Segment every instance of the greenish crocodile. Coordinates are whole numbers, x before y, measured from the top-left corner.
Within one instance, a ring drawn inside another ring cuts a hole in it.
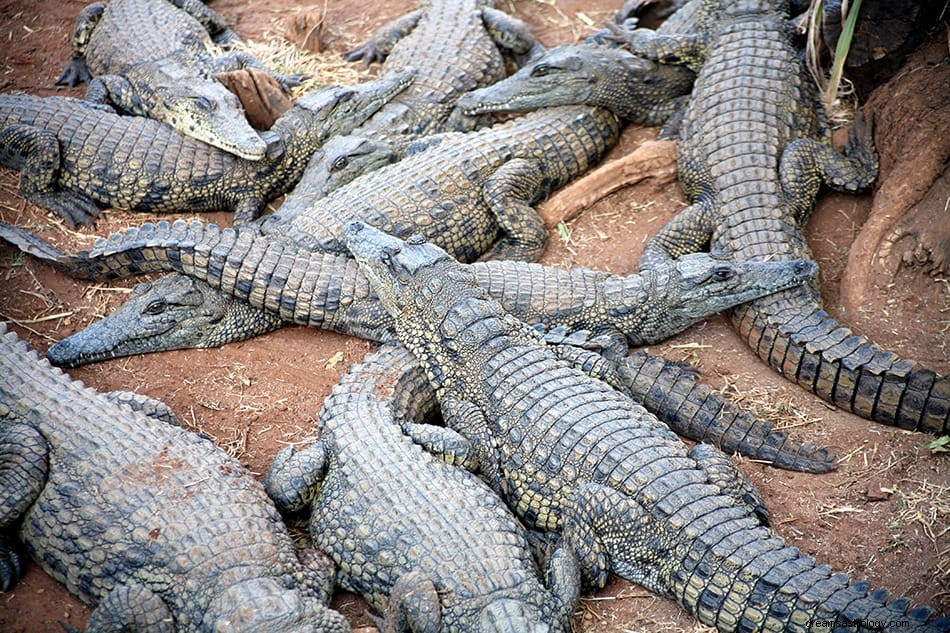
[[[216,73],[247,67],[268,69],[246,52],[223,52],[218,44],[236,42],[237,38],[220,17],[198,0],[112,0],[89,5],[78,16],[73,38],[73,56],[56,83],[73,86],[82,81],[88,82],[87,99],[98,102],[109,101],[123,111],[156,119],[187,135],[249,160],[258,160],[265,156],[267,144],[247,121],[239,99],[215,78]],[[282,76],[271,72],[285,90],[299,83],[300,76]]]
[[[346,372],[325,402],[319,417],[320,441],[299,450],[289,446],[279,454],[265,479],[265,488],[283,511],[309,510],[310,535],[315,546],[329,555],[338,566],[337,582],[342,588],[359,594],[385,616],[381,631],[428,631],[446,633],[551,633],[571,631],[568,620],[579,597],[580,579],[576,563],[563,551],[555,553],[547,566],[545,585],[533,560],[523,529],[499,497],[474,475],[450,464],[474,466],[468,441],[446,428],[422,423],[436,408],[431,388],[407,349],[386,345]]]
[[[128,406],[129,397],[109,398],[75,381],[40,358],[0,323],[0,465],[0,529],[7,537],[0,540],[0,560],[16,560],[13,541],[23,541],[32,559],[86,603],[96,606],[88,622],[88,631],[127,630],[163,632],[262,631],[343,633],[350,630],[345,618],[325,607],[332,589],[332,569],[314,553],[305,567],[287,530],[260,483],[236,461],[205,438]],[[0,589],[7,590],[17,578],[7,573],[0,577]]]
[[[804,75],[800,52],[790,44],[785,2],[768,1],[733,3],[704,0],[704,14],[696,35],[680,37],[630,33],[630,43],[636,52],[667,61],[703,64],[680,133],[678,156],[680,180],[692,206],[680,213],[647,245],[641,266],[710,245],[714,251],[737,258],[797,258],[809,254],[801,228],[810,214],[818,188],[823,181],[835,188],[853,192],[869,185],[876,176],[877,164],[869,123],[857,118],[843,157],[832,150],[823,131],[812,84]],[[839,323],[822,310],[816,282],[734,308],[732,323],[757,354],[776,370],[830,402],[869,419],[906,428],[942,434],[950,432],[950,379],[883,350]]]
[[[403,235],[420,232],[435,240],[459,260],[472,261],[488,251],[490,257],[533,261],[541,253],[547,240],[543,222],[530,205],[594,165],[618,139],[619,125],[615,116],[605,110],[572,106],[545,110],[494,127],[469,133],[448,133],[424,139],[425,147],[392,165],[375,170],[336,190],[333,196],[311,202],[304,197],[296,197],[297,205],[289,199],[262,223],[262,232],[287,235],[315,250],[346,253],[340,237],[344,223],[360,219]]]
[[[91,223],[98,213],[97,204],[139,211],[192,211],[235,210],[235,222],[253,219],[270,199],[290,189],[298,180],[310,155],[330,136],[350,131],[411,82],[411,71],[403,71],[375,82],[351,87],[329,87],[303,95],[277,120],[269,133],[273,141],[270,155],[260,160],[247,160],[195,140],[151,119],[123,116],[84,101],[60,97],[37,97],[19,94],[0,95],[0,165],[21,169],[20,192],[29,202],[61,214],[71,225]]]
[[[253,335],[265,316],[276,327],[281,319],[383,341],[393,340],[392,322],[353,260],[340,255],[312,253],[291,242],[264,238],[249,227],[221,230],[212,225],[177,223],[136,228],[101,242],[94,250],[68,257],[24,230],[0,224],[0,236],[71,275],[101,279],[150,272],[174,270],[195,277],[161,282],[158,290],[141,286],[119,316],[95,324],[81,334],[53,346],[48,355],[58,363],[73,364],[180,345],[215,345]],[[605,348],[615,349],[663,340],[709,314],[762,293],[774,291],[814,275],[815,265],[805,262],[780,264],[723,264],[699,254],[640,275],[620,276],[584,269],[565,271],[540,265],[506,261],[481,262],[470,266],[486,289],[508,309],[530,323],[588,331],[591,339],[600,339]],[[655,389],[678,388],[658,407],[673,428],[695,439],[717,442],[724,450],[736,451],[788,468],[822,473],[834,468],[834,455],[809,443],[797,442],[744,414],[702,386],[691,385],[678,367],[656,374],[652,365],[644,369],[633,365],[619,372],[617,383],[633,392],[646,390],[644,397],[656,402]],[[210,292],[208,284],[232,298],[221,302],[222,293]],[[244,315],[255,310],[249,322]]]
[[[700,35],[686,36],[629,34],[639,54],[649,54],[667,60],[708,55],[681,128],[678,155],[681,182],[693,205],[676,217],[647,247],[640,267],[707,246],[724,257],[763,259],[811,257],[800,228],[808,217],[821,178],[838,188],[854,191],[870,183],[877,168],[868,126],[857,123],[844,159],[824,143],[810,83],[802,74],[800,53],[791,46],[781,6],[768,2],[723,9],[715,0],[701,0]],[[759,356],[784,375],[835,404],[867,418],[908,428],[943,433],[950,431],[950,380],[882,349],[833,320],[821,309],[816,277],[810,284],[765,297],[732,310],[733,324]],[[505,109],[503,101],[521,103],[520,85],[534,106],[571,101],[623,111],[625,100],[609,101],[622,86],[605,87],[601,97],[562,90],[557,87],[606,82],[623,75],[621,64],[605,70],[604,57],[579,46],[571,54],[572,63],[550,64],[550,91],[558,97],[545,103],[541,87],[546,79],[530,76],[533,66],[547,63],[543,57],[500,84],[473,93],[464,103],[480,111]],[[732,17],[720,13],[747,10],[747,15]]]
[[[437,393],[445,423],[473,442],[482,473],[529,527],[562,532],[565,545],[576,555],[588,586],[602,587],[610,570],[659,594],[673,598],[705,624],[727,631],[808,631],[818,619],[856,623],[855,630],[949,631],[950,618],[934,618],[929,608],[910,609],[907,599],[887,600],[887,593],[820,565],[769,531],[755,512],[757,503],[728,458],[720,453],[687,448],[668,428],[630,399],[558,358],[533,328],[511,316],[479,286],[473,273],[435,246],[416,239],[404,242],[355,221],[346,228],[346,242],[394,321],[397,337],[418,358]]]

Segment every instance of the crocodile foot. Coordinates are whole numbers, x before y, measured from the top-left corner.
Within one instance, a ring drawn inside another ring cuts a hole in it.
[[[25,196],[32,204],[55,212],[63,218],[73,230],[79,225],[92,226],[99,213],[99,209],[93,200],[82,194],[66,190],[64,191],[42,192],[35,192],[25,193]]]
[[[80,58],[69,61],[56,81],[56,85],[61,85],[70,87],[74,87],[81,83],[87,83],[93,78],[84,59]]]
[[[22,576],[23,572],[23,567],[20,555],[15,547],[12,539],[5,537],[0,537],[0,591],[5,592],[12,588]]]

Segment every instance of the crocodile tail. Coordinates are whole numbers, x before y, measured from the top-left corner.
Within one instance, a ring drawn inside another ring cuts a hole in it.
[[[304,325],[348,331],[357,330],[382,338],[379,324],[351,323],[351,314],[363,308],[365,301],[357,301],[370,293],[366,284],[359,285],[357,264],[342,255],[312,253],[287,240],[263,236],[254,228],[220,228],[213,224],[180,221],[162,222],[140,225],[97,241],[92,248],[72,255],[64,254],[28,231],[7,225],[0,226],[0,236],[72,277],[87,279],[113,279],[155,272],[179,272],[208,283],[212,287],[258,308],[280,315],[282,319]]]
[[[829,565],[820,565],[761,526],[754,526],[750,520],[737,529],[737,521],[725,521],[708,530],[697,539],[673,574],[673,591],[680,603],[700,620],[722,631],[811,631],[827,629],[857,631],[909,631],[934,633],[950,631],[950,617],[936,617],[929,607],[912,608],[911,602],[905,598],[890,599],[887,590],[874,588],[866,581],[852,581],[847,574],[833,572]]]
[[[780,373],[833,404],[868,419],[906,429],[942,434],[950,433],[950,379],[885,350],[841,325],[822,310],[815,300],[802,289],[790,289],[735,308],[731,316],[736,329],[758,355]]]
[[[766,461],[779,468],[804,472],[821,473],[835,469],[835,454],[827,449],[789,437],[784,431],[774,429],[770,423],[742,410],[708,386],[698,382],[698,374],[691,366],[642,352],[635,352],[618,365],[618,371],[627,393],[668,425],[676,433],[695,440],[712,444],[729,453],[738,453],[757,460]]]

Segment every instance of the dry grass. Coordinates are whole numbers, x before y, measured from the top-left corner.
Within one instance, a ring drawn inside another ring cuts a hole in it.
[[[282,36],[267,33],[261,40],[243,43],[240,48],[252,54],[267,67],[283,74],[299,73],[309,76],[300,86],[294,88],[294,96],[331,84],[352,85],[370,80],[374,77],[360,66],[346,61],[338,52],[331,51],[315,54],[304,50]]]
[[[723,382],[720,393],[737,405],[747,410],[758,417],[771,422],[778,429],[789,429],[803,427],[822,422],[823,418],[812,415],[796,404],[795,399],[783,386],[779,388],[757,385],[741,388],[736,376],[722,376]],[[738,376],[745,383],[747,377]]]

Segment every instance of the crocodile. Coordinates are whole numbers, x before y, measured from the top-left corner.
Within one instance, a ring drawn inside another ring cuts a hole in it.
[[[110,102],[123,111],[160,120],[180,132],[248,160],[259,160],[265,156],[268,145],[247,121],[239,99],[215,78],[216,73],[250,67],[268,70],[247,52],[224,52],[219,45],[237,42],[237,38],[220,17],[198,0],[110,0],[89,5],[78,16],[72,41],[74,54],[56,83],[73,87],[84,80],[88,84],[87,99],[98,102]],[[284,90],[300,83],[300,76],[272,74]]]
[[[474,467],[469,442],[448,429],[423,422],[437,411],[431,389],[411,354],[399,346],[385,345],[344,374],[325,402],[319,416],[320,441],[299,449],[283,448],[265,478],[265,488],[283,512],[309,511],[309,528],[313,544],[332,558],[339,570],[335,580],[343,588],[361,595],[384,616],[381,631],[437,631],[445,633],[539,633],[571,631],[568,620],[579,598],[580,578],[576,563],[563,551],[553,553],[545,571],[546,587],[534,561],[524,530],[502,501],[478,477],[457,466]]]
[[[346,243],[394,320],[397,337],[419,360],[435,390],[446,425],[472,440],[482,474],[529,528],[561,532],[565,546],[578,558],[586,587],[603,587],[610,570],[678,603],[705,624],[723,631],[807,631],[817,619],[856,623],[856,630],[949,631],[950,617],[935,617],[929,608],[910,609],[908,599],[887,600],[887,593],[816,563],[770,531],[755,512],[752,491],[727,457],[712,450],[688,449],[665,425],[624,395],[559,358],[532,327],[510,315],[479,286],[473,273],[435,246],[415,237],[405,242],[356,221],[346,227]]]
[[[663,125],[672,114],[685,106],[696,74],[685,66],[663,65],[634,55],[625,49],[586,45],[561,45],[548,51],[541,57],[533,60],[507,79],[463,95],[456,106],[465,114],[471,116],[492,112],[528,110],[559,105],[585,105],[609,108],[618,116],[633,123],[648,125]]]
[[[82,334],[53,346],[47,354],[57,363],[71,364],[172,347],[177,344],[196,345],[199,340],[213,345],[254,335],[244,316],[250,309],[258,312],[249,323],[258,325],[267,314],[276,327],[280,319],[382,341],[393,341],[393,324],[353,260],[339,255],[308,252],[297,244],[264,239],[249,227],[222,230],[205,224],[177,222],[133,229],[103,241],[93,250],[69,257],[22,229],[0,224],[0,237],[71,275],[99,279],[172,269],[190,276],[173,282],[159,281],[160,288],[139,287],[123,315],[94,324]],[[511,311],[530,323],[583,331],[619,356],[626,344],[642,345],[665,339],[707,315],[758,294],[777,290],[815,274],[814,263],[755,264],[750,267],[732,262],[725,266],[703,254],[673,262],[665,273],[658,268],[641,275],[620,276],[584,269],[566,271],[534,264],[506,261],[479,262],[470,266],[484,287]],[[631,366],[617,375],[618,385],[631,391],[643,388],[651,402],[667,383],[675,390],[658,407],[673,428],[695,439],[715,441],[725,450],[737,451],[785,468],[822,473],[834,468],[834,455],[809,443],[800,443],[738,411],[703,385],[691,385],[681,371],[654,372],[654,367]],[[220,293],[209,291],[209,285],[234,297],[222,303]]]
[[[264,234],[282,233],[318,251],[346,253],[340,237],[343,225],[350,220],[364,220],[405,236],[418,231],[437,241],[458,259],[469,262],[486,253],[488,257],[531,261],[539,256],[546,242],[545,224],[530,205],[594,165],[618,139],[619,125],[615,116],[605,110],[579,106],[546,109],[495,127],[468,133],[447,133],[423,139],[421,146],[396,163],[371,172],[337,189],[330,197],[314,201],[302,196],[288,196],[279,209],[260,224]]]
[[[822,134],[821,118],[812,86],[804,76],[800,54],[789,42],[784,2],[748,2],[736,7],[713,0],[705,0],[706,23],[693,38],[631,36],[637,51],[668,60],[703,60],[680,135],[678,160],[681,183],[692,205],[675,217],[647,246],[641,266],[709,245],[715,251],[739,258],[797,258],[809,253],[801,228],[810,213],[821,181],[847,192],[867,187],[877,174],[877,157],[871,139],[871,122],[856,118],[844,157],[833,151]],[[822,309],[816,282],[735,308],[730,317],[735,328],[759,356],[779,372],[833,404],[874,421],[939,434],[950,432],[950,379],[885,350],[842,325]],[[735,150],[739,147],[756,148],[741,157]]]
[[[403,69],[410,65],[416,70],[416,82],[352,132],[353,138],[339,140],[350,147],[381,145],[371,153],[376,159],[355,161],[334,179],[344,183],[402,156],[412,141],[429,135],[453,131],[471,131],[486,119],[465,116],[455,110],[454,105],[459,96],[470,90],[491,84],[506,76],[505,57],[511,57],[517,62],[537,55],[544,50],[523,22],[495,9],[493,0],[428,0],[413,11],[382,27],[362,45],[345,53],[349,61],[381,62],[383,71]],[[319,154],[312,158],[300,181],[284,202],[288,211],[305,209],[327,194],[323,185],[327,174],[335,171],[327,154]]]
[[[88,631],[127,630],[164,632],[263,631],[344,633],[351,629],[343,616],[325,607],[332,589],[332,567],[317,554],[299,554],[280,516],[261,485],[241,464],[205,438],[127,405],[128,399],[106,397],[52,367],[0,323],[0,365],[5,377],[0,384],[0,533],[0,560],[17,560],[19,542],[45,571],[85,602],[95,606],[88,623]],[[16,579],[11,565],[0,579],[0,588],[6,590]]]
[[[370,83],[351,87],[333,86],[304,94],[276,122],[268,134],[272,137],[271,155],[259,160],[244,159],[181,134],[158,121],[140,117],[121,116],[108,109],[78,99],[8,94],[0,96],[0,165],[21,169],[20,192],[29,202],[58,213],[72,226],[91,223],[98,213],[97,203],[137,211],[194,211],[235,210],[235,222],[253,219],[269,199],[289,190],[299,178],[309,157],[328,137],[351,130],[411,82],[411,71],[404,71]]]
[[[780,3],[744,3],[737,5],[701,0],[698,35],[680,36],[637,29],[627,34],[636,53],[667,61],[694,60],[705,51],[706,56],[680,129],[678,159],[681,182],[692,205],[672,220],[646,247],[640,268],[710,245],[717,254],[740,259],[810,258],[802,231],[822,179],[837,188],[855,192],[871,183],[876,171],[876,157],[871,143],[869,123],[858,120],[843,158],[826,144],[811,84],[803,77],[799,52],[791,45]],[[732,325],[760,357],[780,373],[835,405],[870,419],[906,428],[944,434],[950,431],[950,379],[886,351],[832,319],[821,307],[817,278],[809,283],[732,309]],[[560,85],[608,79],[622,70],[601,71],[601,57],[584,64],[585,49],[575,51],[580,63],[552,74]],[[621,112],[626,102],[597,99],[597,105]],[[516,75],[508,80],[508,94],[517,91]],[[577,91],[575,104],[594,102]],[[541,92],[533,86],[525,91],[533,95]],[[608,96],[619,87],[603,90]]]

